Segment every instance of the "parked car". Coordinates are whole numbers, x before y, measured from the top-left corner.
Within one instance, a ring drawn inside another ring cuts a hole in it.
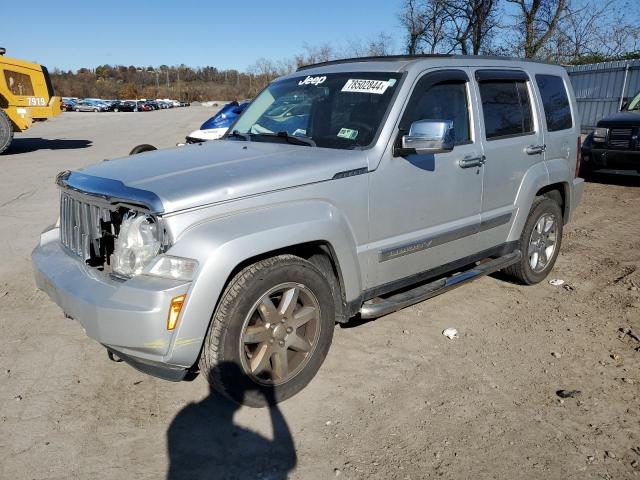
[[[186,138],[186,143],[198,143],[210,140],[215,140],[219,139],[226,133],[228,129],[249,105],[248,100],[241,103],[235,101],[225,105],[212,117],[203,123],[199,130],[192,131]]]
[[[640,173],[640,91],[631,100],[624,105],[619,113],[601,119],[597,124],[597,128],[586,137],[582,147],[582,176],[588,176],[594,172],[601,169],[634,171]]]
[[[61,109],[64,111],[73,111],[74,107],[77,103],[77,101],[76,100],[68,99],[63,99],[61,103]]]
[[[136,103],[133,101],[122,101],[115,105],[114,106],[113,111],[118,112],[132,112],[136,110]]]
[[[103,103],[93,100],[85,100],[87,99],[77,102],[72,109],[76,112],[85,112],[89,111],[98,112],[104,112],[109,110],[110,108],[109,106]]]
[[[383,316],[500,269],[522,284],[536,284],[547,277],[558,257],[564,225],[570,222],[583,193],[583,180],[578,178],[580,129],[575,98],[566,71],[560,66],[490,57],[435,56],[431,57],[392,57],[328,62],[303,68],[270,84],[246,109],[224,140],[170,150],[151,151],[57,175],[61,201],[59,222],[43,233],[32,256],[37,284],[115,358],[150,374],[177,381],[200,372],[216,390],[245,405],[262,406],[294,396],[315,376],[329,350],[335,325],[359,314],[363,320]],[[274,113],[272,106],[285,97],[304,107],[295,123]],[[474,293],[464,301],[472,305]]]

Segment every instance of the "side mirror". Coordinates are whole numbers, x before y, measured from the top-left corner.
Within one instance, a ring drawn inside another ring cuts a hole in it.
[[[433,154],[453,151],[455,142],[455,135],[452,121],[448,120],[420,120],[412,123],[408,135],[402,136],[402,153]]]

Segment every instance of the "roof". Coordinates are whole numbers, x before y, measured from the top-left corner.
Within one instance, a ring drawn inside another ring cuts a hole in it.
[[[418,55],[401,55],[375,56],[348,58],[323,62],[301,66],[296,71],[301,71],[314,68],[332,65],[336,65],[350,63],[377,62],[389,62],[408,63],[419,60],[438,59],[459,59],[498,60],[507,61],[528,62],[544,64],[550,63],[532,59],[525,59],[503,56],[477,55],[430,54],[420,54]]]

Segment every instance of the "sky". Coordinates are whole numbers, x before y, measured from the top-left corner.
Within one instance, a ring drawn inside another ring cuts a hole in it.
[[[162,0],[54,1],[32,0],[26,3],[13,0],[0,0],[0,15],[4,18],[0,25],[0,46],[7,48],[7,56],[34,61],[51,69],[76,70],[81,67],[94,68],[101,64],[147,66],[186,64],[193,67],[210,65],[221,69],[234,68],[243,71],[261,57],[276,60],[288,58],[303,51],[305,44],[315,46],[329,42],[335,46],[344,46],[350,41],[364,41],[382,31],[397,39],[396,48],[400,47],[403,33],[397,19],[400,0],[274,0],[268,1]]]

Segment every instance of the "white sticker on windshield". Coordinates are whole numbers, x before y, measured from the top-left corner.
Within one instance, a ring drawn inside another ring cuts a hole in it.
[[[343,87],[341,91],[344,92],[367,93],[379,94],[383,94],[390,85],[388,81],[380,80],[352,79],[349,79]]]
[[[316,86],[321,84],[325,82],[327,78],[326,76],[319,76],[313,77],[308,75],[305,79],[298,82],[298,85],[314,85]]]

